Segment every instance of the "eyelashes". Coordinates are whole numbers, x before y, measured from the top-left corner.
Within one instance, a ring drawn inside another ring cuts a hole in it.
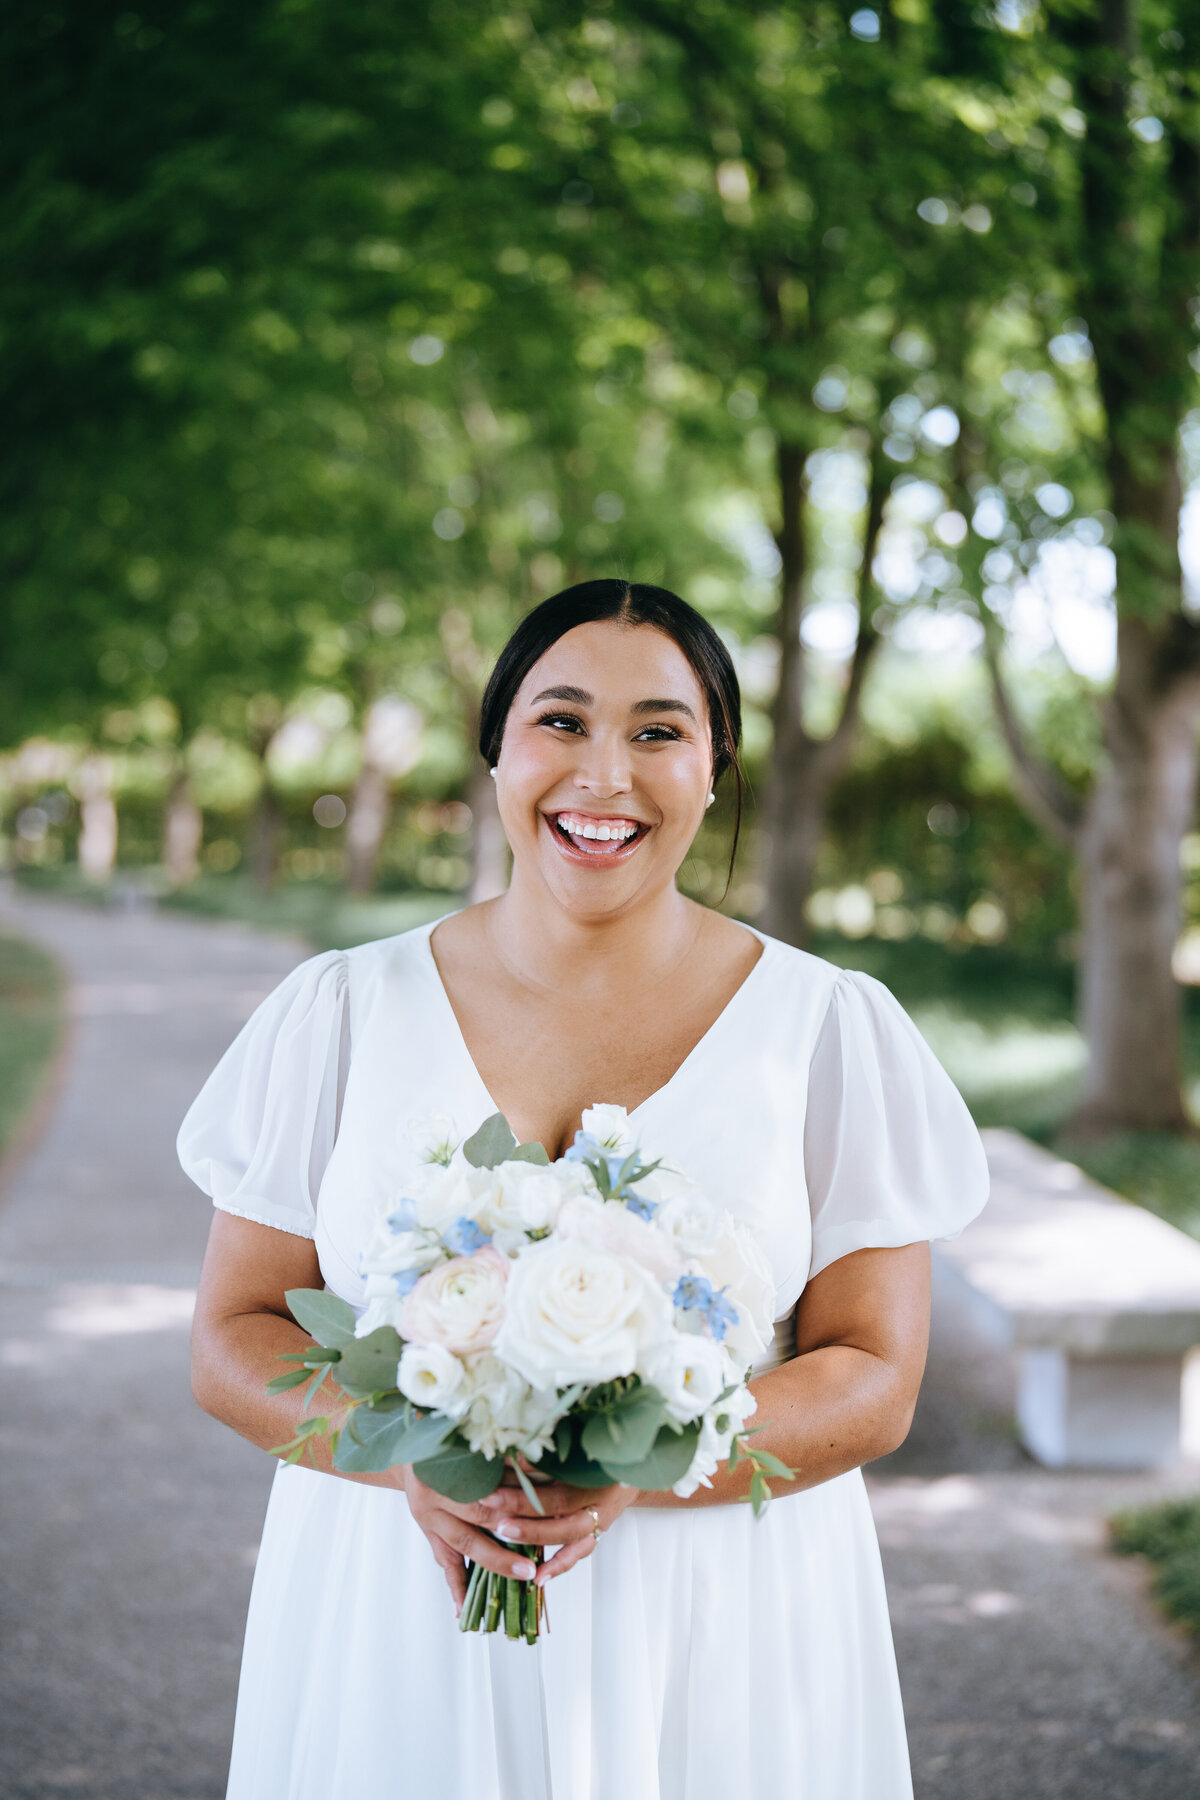
[[[564,735],[584,735],[585,729],[583,721],[576,715],[559,712],[547,712],[536,719],[536,725],[564,728]],[[665,742],[682,741],[682,734],[676,727],[666,724],[653,724],[645,727],[635,736],[634,741]]]

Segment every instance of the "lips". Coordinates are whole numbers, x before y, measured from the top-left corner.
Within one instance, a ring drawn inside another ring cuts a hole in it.
[[[545,815],[556,842],[567,854],[593,862],[610,862],[627,857],[650,829],[644,822],[619,815],[596,815],[573,811],[564,811],[553,815]]]

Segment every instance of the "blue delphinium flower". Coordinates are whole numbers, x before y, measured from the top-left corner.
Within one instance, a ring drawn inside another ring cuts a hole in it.
[[[394,1288],[398,1296],[403,1297],[410,1293],[420,1277],[421,1272],[415,1269],[410,1269],[394,1273],[392,1279]]]
[[[709,1278],[698,1275],[684,1275],[679,1278],[672,1296],[675,1307],[684,1311],[700,1312],[715,1341],[723,1341],[730,1325],[736,1324],[739,1316],[737,1309],[727,1297],[725,1288],[715,1291]]]
[[[442,1236],[442,1243],[455,1254],[463,1256],[470,1255],[492,1241],[491,1235],[485,1232],[476,1221],[461,1215]]]
[[[574,1141],[564,1154],[563,1160],[570,1162],[585,1162],[589,1160],[605,1158],[607,1148],[592,1134],[581,1129],[576,1132]]]
[[[650,1200],[634,1191],[628,1191],[626,1197],[627,1211],[644,1220],[651,1220],[658,1209],[658,1203]]]
[[[416,1202],[408,1198],[401,1198],[394,1209],[387,1217],[387,1225],[392,1232],[412,1231],[416,1226]]]

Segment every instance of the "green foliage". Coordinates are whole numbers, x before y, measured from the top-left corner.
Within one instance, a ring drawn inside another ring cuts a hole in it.
[[[354,1337],[342,1344],[340,1359],[331,1369],[332,1377],[344,1391],[355,1398],[366,1399],[395,1390],[397,1368],[403,1346],[397,1332],[390,1326],[381,1326],[364,1337]]]
[[[501,1113],[495,1113],[487,1118],[475,1133],[465,1141],[462,1147],[465,1159],[474,1167],[490,1169],[509,1159],[517,1148],[517,1141],[506,1120]]]
[[[1167,1615],[1180,1621],[1193,1635],[1200,1636],[1200,1499],[1179,1499],[1140,1509],[1132,1509],[1117,1513],[1109,1520],[1113,1547],[1122,1554],[1141,1554],[1156,1566],[1155,1591]]]
[[[453,1421],[433,1414],[417,1415],[408,1404],[391,1412],[364,1405],[356,1408],[340,1435],[334,1458],[335,1466],[347,1473],[380,1472],[396,1465],[432,1458],[439,1451],[454,1428]]]
[[[414,1472],[422,1482],[447,1498],[468,1504],[482,1499],[495,1490],[503,1477],[505,1458],[489,1459],[470,1450],[465,1444],[455,1443],[442,1449],[433,1457],[413,1462]]]
[[[322,1346],[343,1349],[354,1341],[356,1317],[352,1307],[337,1295],[325,1290],[296,1289],[287,1291],[285,1298],[294,1318]]]

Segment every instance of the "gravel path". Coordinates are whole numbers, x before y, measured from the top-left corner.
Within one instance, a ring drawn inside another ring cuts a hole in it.
[[[56,1100],[39,1143],[8,1176],[0,1217],[0,1441],[4,1456],[0,1671],[3,1713],[0,1800],[86,1795],[95,1800],[221,1800],[244,1612],[271,1467],[265,1458],[197,1411],[187,1387],[187,1322],[210,1209],[176,1167],[172,1138],[187,1103],[251,1006],[306,952],[300,944],[183,917],[12,899],[0,903],[0,928],[22,929],[57,952],[73,977],[72,1030]],[[1052,1476],[1025,1463],[1004,1423],[1004,1371],[978,1353],[952,1309],[943,1303],[925,1392],[909,1445],[872,1472],[871,1486],[889,1580],[920,1800],[1196,1800],[1200,1793],[1200,1657],[1153,1613],[1141,1569],[1103,1551],[1102,1518],[1112,1506],[1188,1485],[1187,1470],[1168,1478]]]

